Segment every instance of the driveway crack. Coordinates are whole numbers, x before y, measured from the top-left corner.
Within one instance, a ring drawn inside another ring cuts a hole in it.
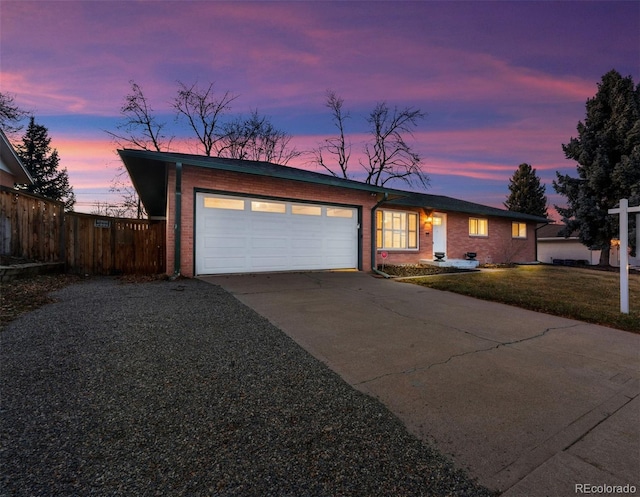
[[[497,344],[489,347],[473,350],[451,355],[446,360],[419,367],[412,368],[398,372],[391,372],[382,374],[377,376],[354,384],[355,385],[361,385],[377,381],[385,377],[412,374],[418,372],[427,371],[437,366],[442,366],[447,364],[455,359],[469,355],[496,350],[500,348],[533,340],[543,337],[550,332],[559,330],[568,329],[580,326],[580,323],[561,327],[553,327],[547,328],[540,333],[532,336],[516,340],[505,342],[497,342]],[[472,335],[476,337],[491,341],[496,341],[481,337],[462,329],[453,328],[459,331]]]

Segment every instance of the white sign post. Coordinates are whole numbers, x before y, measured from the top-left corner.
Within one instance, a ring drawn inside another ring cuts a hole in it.
[[[621,313],[629,314],[629,262],[628,239],[628,216],[630,212],[640,212],[640,206],[629,208],[628,203],[628,199],[620,199],[620,208],[607,210],[609,214],[619,214],[620,218],[620,305]],[[639,250],[640,248],[636,246],[636,250]],[[638,231],[638,225],[635,230]]]

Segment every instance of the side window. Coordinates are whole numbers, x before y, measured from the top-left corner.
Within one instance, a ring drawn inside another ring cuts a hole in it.
[[[512,225],[512,238],[517,238],[526,239],[527,237],[527,227],[526,223],[513,222]]]
[[[488,220],[480,218],[469,218],[469,236],[488,236]]]

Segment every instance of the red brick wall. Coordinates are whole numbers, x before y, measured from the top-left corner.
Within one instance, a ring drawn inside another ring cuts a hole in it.
[[[318,185],[282,179],[188,166],[184,166],[182,178],[182,198],[180,275],[194,277],[195,264],[194,257],[194,242],[195,188],[251,195],[261,195],[284,199],[298,199],[319,202],[326,202],[361,207],[361,246],[362,270],[369,271],[371,267],[371,209],[378,200],[368,192],[323,185]],[[511,220],[491,217],[488,224],[488,237],[469,237],[468,220],[469,214],[447,213],[447,258],[464,259],[466,252],[477,252],[480,263],[526,262],[535,261],[535,233],[533,224],[528,226],[527,240],[511,239]],[[419,249],[406,251],[386,250],[388,257],[384,260],[385,264],[418,263],[420,259],[433,259],[432,248],[432,226],[426,223],[427,216],[422,209],[394,208],[398,210],[418,212],[420,216],[418,229]],[[170,167],[168,177],[166,268],[169,275],[174,273],[175,221],[175,167]],[[383,261],[379,249],[376,253],[376,263],[381,265]]]
[[[193,232],[195,211],[195,189],[221,191],[240,194],[269,196],[284,199],[297,199],[320,202],[324,202],[361,207],[361,231],[362,269],[368,271],[371,267],[371,209],[378,200],[368,192],[261,176],[208,169],[184,165],[182,177],[182,225],[180,273],[185,276],[192,277],[195,269]],[[175,207],[174,203],[175,189],[175,166],[169,170],[168,181],[167,244],[167,270],[171,275],[174,270],[174,250],[175,244],[174,227]]]
[[[447,258],[454,259],[465,259],[465,252],[476,252],[478,262],[483,263],[535,262],[535,225],[530,223],[527,227],[527,239],[512,239],[512,220],[493,217],[487,217],[455,213],[447,213]],[[469,236],[469,217],[488,219],[488,237]]]

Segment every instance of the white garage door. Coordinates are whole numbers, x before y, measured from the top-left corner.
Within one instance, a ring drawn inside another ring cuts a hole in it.
[[[357,268],[358,242],[358,217],[356,208],[325,205],[197,193],[196,198],[196,273],[202,275],[206,274],[330,269]]]

